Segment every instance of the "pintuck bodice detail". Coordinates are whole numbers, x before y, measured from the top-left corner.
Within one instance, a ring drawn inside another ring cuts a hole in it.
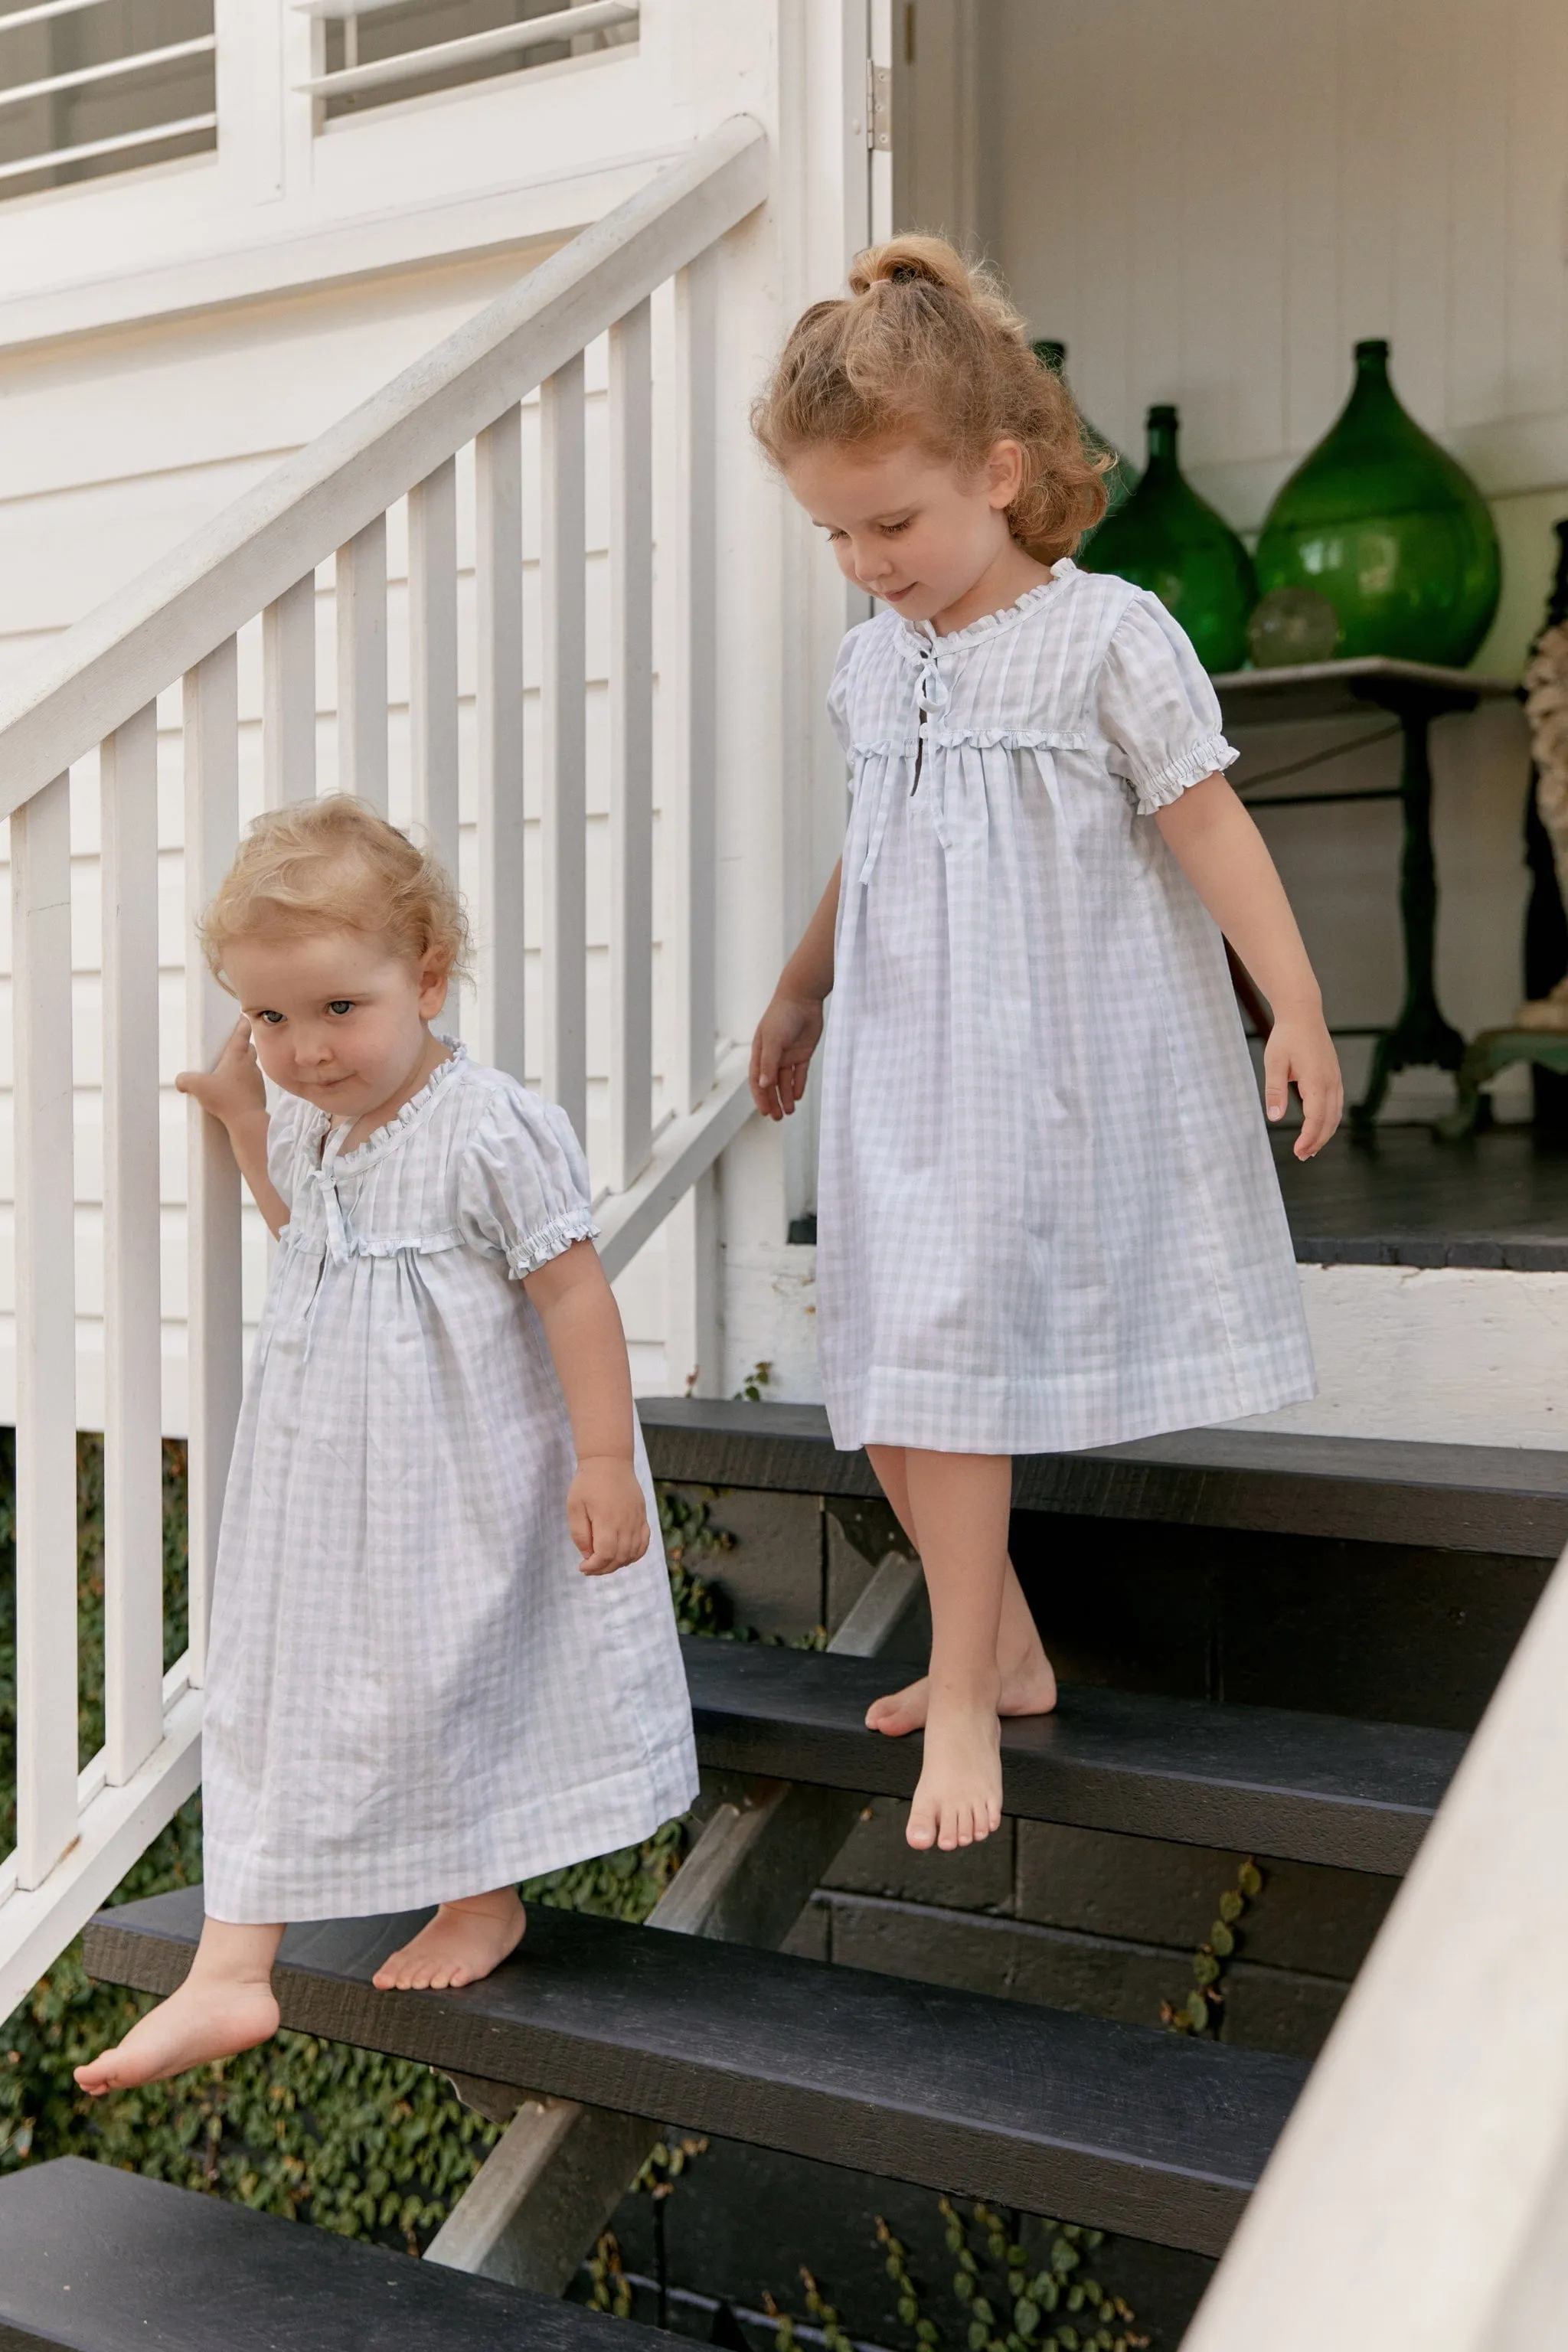
[[[483,1892],[643,1838],[689,1802],[697,1786],[689,1716],[647,1458],[637,1453],[655,1537],[645,1560],[602,1580],[581,1576],[564,1511],[574,1460],[564,1402],[542,1328],[522,1281],[595,1230],[582,1152],[563,1112],[457,1049],[400,1114],[351,1153],[325,1117],[289,1096],[274,1104],[268,1152],[271,1178],[289,1206],[243,1404],[219,1544],[205,1736],[206,1903],[217,1918],[267,1922],[375,1913]]]
[[[1064,562],[1015,604],[944,637],[884,612],[845,639],[828,704],[853,772],[824,1077],[818,1215],[818,1316],[823,1386],[838,1445],[881,1442],[960,1451],[1017,1452],[1082,1446],[1258,1412],[1311,1393],[1312,1380],[1290,1244],[1218,933],[1149,816],[1231,760],[1213,690],[1184,635],[1152,595]]]

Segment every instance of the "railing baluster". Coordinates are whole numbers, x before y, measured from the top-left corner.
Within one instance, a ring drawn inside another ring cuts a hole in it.
[[[477,710],[479,845],[489,1029],[487,1051],[492,1063],[521,1078],[524,1073],[524,822],[522,730],[521,410],[514,406],[476,437],[476,546]]]
[[[652,1134],[652,435],[650,306],[646,299],[611,330],[609,340],[610,518],[609,783],[610,1142],[608,1181],[616,1191],[630,1186],[647,1161]]]
[[[162,1357],[158,1029],[157,710],[151,703],[107,739],[100,751],[102,967],[101,1055],[104,1137],[105,1686],[107,1773],[110,1786],[127,1783],[158,1744],[163,1729]]]
[[[711,252],[694,260],[676,279],[677,366],[676,493],[672,535],[668,690],[671,696],[672,773],[668,807],[661,808],[661,828],[668,828],[671,896],[661,952],[671,966],[676,1015],[669,1060],[670,1100],[679,1115],[693,1109],[712,1086],[715,1063],[715,928],[717,877],[715,837],[716,699],[714,646],[717,617],[716,406],[716,288]]]
[[[263,739],[264,804],[268,810],[316,795],[316,700],[315,575],[312,570],[265,609],[263,615]]]
[[[78,1697],[73,1097],[69,777],[62,773],[10,817],[14,908],[16,1406],[17,1865],[20,1887],[37,1888],[77,1836]]]
[[[226,1480],[240,1399],[242,1369],[239,1177],[223,1129],[190,1101],[187,1151],[189,1636],[193,1684],[204,1681],[211,1584]],[[237,697],[236,644],[231,638],[185,675],[184,692],[184,888],[186,913],[186,1053],[192,1067],[209,1068],[233,1026],[236,1007],[209,975],[194,928],[231,862],[237,835]]]
[[[455,878],[458,871],[459,805],[456,492],[456,461],[448,459],[408,493],[411,763],[414,818],[427,830],[439,857]]]
[[[384,513],[365,527],[337,551],[335,596],[338,673],[338,789],[359,796],[383,814],[386,813],[388,772],[386,578],[386,529]]]
[[[542,488],[540,585],[542,646],[542,1068],[543,1091],[563,1108],[582,1137],[586,1117],[585,992],[585,604],[584,365],[580,352],[542,385]]]

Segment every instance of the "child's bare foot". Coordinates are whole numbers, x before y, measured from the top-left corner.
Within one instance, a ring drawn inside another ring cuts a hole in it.
[[[511,1953],[523,1936],[526,1922],[523,1906],[512,1887],[443,1904],[424,1928],[381,1966],[373,1980],[377,1989],[450,1989],[483,1979]]]
[[[173,2077],[196,2064],[232,2056],[270,2038],[279,2030],[279,2004],[266,1981],[239,1981],[193,1972],[184,1985],[138,2022],[122,2042],[74,2071],[78,2087],[94,2096]]]
[[[906,1834],[911,1848],[951,1851],[982,1840],[999,1828],[1002,1817],[1002,1781],[999,1743],[999,1717],[994,1706],[952,1700],[933,1708],[926,1727],[922,1768],[912,1802]]]
[[[1051,1713],[1057,1705],[1058,1688],[1054,1672],[1037,1633],[1023,1653],[1010,1663],[1003,1663],[997,1713],[1004,1717]],[[929,1699],[929,1678],[924,1675],[904,1688],[874,1701],[865,1717],[868,1727],[889,1737],[901,1737],[926,1725]]]

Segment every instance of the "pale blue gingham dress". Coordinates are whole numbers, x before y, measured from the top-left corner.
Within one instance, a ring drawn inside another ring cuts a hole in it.
[[[1064,562],[1016,604],[945,637],[883,611],[844,640],[828,702],[854,775],[824,1066],[818,1207],[817,1299],[821,1380],[836,1443],[1002,1454],[1081,1448],[1265,1412],[1312,1395],[1314,1379],[1292,1249],[1220,935],[1150,815],[1237,755],[1222,737],[1217,699],[1184,633],[1153,595]]]
[[[239,1420],[216,1565],[204,1738],[205,1905],[222,1920],[267,1922],[371,1915],[476,1894],[636,1842],[689,1806],[698,1790],[692,1727],[655,1504],[639,1434],[637,1459],[654,1537],[644,1560],[602,1579],[583,1577],[564,1512],[574,1458],[566,1411],[542,1328],[521,1280],[594,1230],[583,1156],[564,1114],[458,1049],[396,1118],[343,1154],[344,1127],[288,1095],[273,1109],[268,1154],[273,1181],[289,1206]]]

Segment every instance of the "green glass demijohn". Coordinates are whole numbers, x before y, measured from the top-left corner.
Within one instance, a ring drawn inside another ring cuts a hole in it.
[[[1115,574],[1153,592],[1186,631],[1205,669],[1215,673],[1240,668],[1247,657],[1247,622],[1257,594],[1253,565],[1242,541],[1184,478],[1177,462],[1178,411],[1162,404],[1148,410],[1148,457],[1142,479],[1123,506],[1102,524],[1080,559],[1088,571]]]
[[[1288,479],[1274,500],[1258,545],[1257,566],[1261,591],[1306,587],[1328,598],[1339,619],[1338,658],[1381,655],[1458,667],[1471,661],[1498,608],[1501,562],[1496,531],[1485,500],[1463,469],[1405,412],[1388,378],[1388,342],[1372,339],[1355,345],[1355,379],[1348,404],[1327,436]]]
[[[1105,475],[1108,501],[1105,518],[1081,538],[1080,551],[1110,517],[1126,502],[1137,486],[1140,475],[1131,460],[1079,411],[1084,441],[1092,455],[1109,457],[1112,461]],[[1067,347],[1063,342],[1051,339],[1036,340],[1031,346],[1040,362],[1065,383]]]

